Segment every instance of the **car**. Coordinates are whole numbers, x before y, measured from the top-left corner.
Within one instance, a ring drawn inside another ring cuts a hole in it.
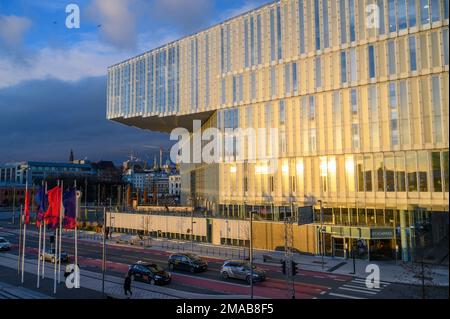
[[[0,251],[7,251],[11,250],[11,245],[9,241],[2,237],[0,237]]]
[[[171,281],[171,274],[158,265],[153,263],[138,261],[138,262],[129,266],[128,274],[133,280],[138,281],[146,282],[152,285],[160,285],[169,284]]]
[[[249,261],[235,260],[229,260],[225,261],[220,270],[220,273],[223,279],[227,279],[231,278],[243,280],[250,284],[251,280],[251,270]],[[266,280],[266,275],[265,271],[253,265],[253,282],[260,282]]]
[[[47,248],[44,253],[43,255],[41,252],[40,256],[40,260],[45,259],[45,261],[51,261],[53,264],[55,261],[59,261],[57,257],[55,257],[55,248]],[[61,262],[69,262],[69,256],[66,252],[62,251],[61,254]]]
[[[207,271],[208,267],[207,261],[196,255],[191,253],[176,253],[169,256],[168,264],[170,270],[178,269],[181,270],[190,271],[191,273],[198,272]]]

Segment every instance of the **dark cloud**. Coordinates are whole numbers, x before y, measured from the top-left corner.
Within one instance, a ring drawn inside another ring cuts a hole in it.
[[[126,126],[106,120],[106,77],[94,77],[71,83],[57,80],[48,80],[30,81],[8,88],[0,89],[0,162],[28,160],[49,161],[67,161],[70,149],[74,149],[77,159],[86,157],[91,160],[112,160],[119,162],[126,159],[132,150],[143,160],[152,160],[160,145],[167,148],[170,144],[168,135],[149,132]],[[154,145],[154,149],[149,149],[148,145]]]

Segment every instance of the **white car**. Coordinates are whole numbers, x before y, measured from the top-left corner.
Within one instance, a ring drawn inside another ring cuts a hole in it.
[[[6,238],[0,237],[0,251],[7,251],[11,250],[11,246],[10,242],[5,239]]]

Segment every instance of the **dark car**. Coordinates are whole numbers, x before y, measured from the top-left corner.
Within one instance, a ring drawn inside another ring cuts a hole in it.
[[[157,284],[158,285],[162,285],[167,284],[171,282],[171,274],[156,264],[144,262],[138,262],[129,266],[128,273],[134,281],[140,281],[149,283],[153,285]]]
[[[233,278],[236,279],[245,280],[250,284],[251,273],[250,269],[250,265],[247,261],[229,260],[225,261],[221,268],[220,272],[223,279]],[[260,269],[253,264],[253,282],[260,282],[266,280],[266,274],[264,270]]]
[[[0,251],[7,251],[11,250],[11,246],[10,242],[5,239],[6,238],[0,237]]]
[[[41,253],[40,255],[41,261],[44,257],[45,261],[50,261],[53,263],[56,261],[58,261],[58,259],[55,255],[55,249],[53,248],[47,248],[44,254]],[[69,262],[69,256],[66,252],[62,251],[61,254],[61,262]]]
[[[207,261],[198,256],[194,254],[188,253],[176,253],[169,256],[168,264],[170,270],[178,269],[188,271],[192,273],[205,271],[208,269],[208,265]]]

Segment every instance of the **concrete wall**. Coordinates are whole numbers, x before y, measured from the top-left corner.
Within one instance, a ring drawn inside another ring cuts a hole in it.
[[[191,228],[191,218],[182,216],[172,216],[139,214],[117,213],[108,213],[107,220],[107,225],[116,228],[153,231],[160,231],[164,233],[169,233],[190,234],[186,231]],[[284,247],[284,233],[285,227],[283,223],[263,221],[254,221],[253,226],[254,238],[254,249],[274,250],[278,247]],[[217,245],[221,245],[221,238],[225,238],[243,240],[249,240],[250,236],[250,225],[249,221],[243,220],[231,220],[215,218],[211,219],[212,227],[211,243]],[[294,242],[294,248],[302,252],[316,254],[316,237],[315,228],[310,225],[300,226],[293,224]],[[199,236],[207,236],[207,220],[204,218],[193,218],[194,223],[194,235]]]

